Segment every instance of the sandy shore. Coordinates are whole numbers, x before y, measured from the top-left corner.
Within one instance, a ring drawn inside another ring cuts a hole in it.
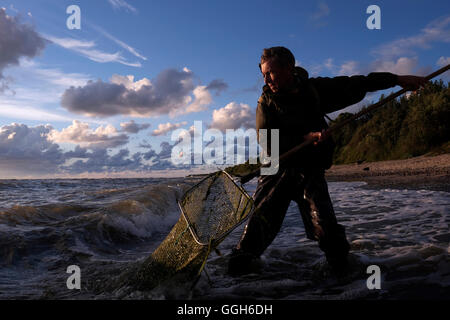
[[[425,189],[450,192],[450,153],[429,157],[423,156],[402,160],[395,160],[375,162],[364,162],[360,164],[337,165],[330,168],[326,174],[328,181],[363,181],[367,182],[369,187],[384,188],[419,189]]]

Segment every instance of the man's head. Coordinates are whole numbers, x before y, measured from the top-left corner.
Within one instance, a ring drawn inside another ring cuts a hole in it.
[[[289,88],[293,81],[293,73],[295,65],[295,59],[290,50],[284,47],[273,47],[264,49],[259,66],[264,78],[265,82],[274,93],[284,89]]]

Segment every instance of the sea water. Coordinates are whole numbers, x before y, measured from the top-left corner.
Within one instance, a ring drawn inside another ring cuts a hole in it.
[[[338,221],[346,227],[347,237],[351,245],[350,266],[347,276],[337,278],[331,274],[323,254],[315,241],[307,240],[296,202],[291,203],[278,236],[261,257],[256,272],[240,277],[232,277],[226,274],[228,255],[243,233],[243,225],[231,233],[219,246],[220,254],[212,253],[196,286],[190,290],[182,290],[176,285],[161,286],[147,292],[128,292],[124,295],[113,281],[109,291],[99,292],[93,289],[98,281],[104,283],[131,267],[142,263],[167,235],[180,216],[177,200],[197,179],[191,178],[153,179],[0,180],[0,299],[229,299],[400,299],[405,298],[450,299],[450,262],[449,253],[450,193],[424,190],[371,189],[363,182],[329,182],[329,189]],[[71,275],[66,269],[73,264],[80,268],[81,289],[68,289],[67,280]],[[370,274],[366,270],[372,264],[380,269],[380,289],[370,289],[367,284]],[[253,180],[244,186],[251,195],[254,191],[257,183]]]

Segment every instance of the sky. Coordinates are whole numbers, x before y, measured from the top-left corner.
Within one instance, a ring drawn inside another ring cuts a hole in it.
[[[207,129],[216,134],[216,140],[229,129],[246,130],[255,128],[255,112],[263,81],[258,65],[263,48],[285,46],[293,52],[297,64],[306,69],[311,77],[348,76],[373,72],[424,75],[450,63],[450,1],[366,1],[356,0],[334,1],[266,1],[262,0],[216,1],[75,0],[29,0],[7,1],[0,0],[0,177],[4,179],[50,178],[169,177],[210,171],[224,166],[220,162],[209,164],[206,160],[181,164],[174,162],[172,155],[182,156],[180,141],[187,135],[204,140],[199,150],[204,152],[211,143],[204,135]],[[354,112],[398,88],[367,94],[363,101],[340,111]],[[375,3],[380,9],[379,21],[380,29],[369,29],[366,21],[374,14],[366,9]],[[72,4],[77,6],[79,14],[71,9]],[[449,81],[448,71],[442,78]],[[228,143],[224,148],[235,148]]]

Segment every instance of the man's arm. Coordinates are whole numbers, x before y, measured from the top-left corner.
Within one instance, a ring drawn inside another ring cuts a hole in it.
[[[269,128],[267,112],[267,105],[265,100],[263,96],[261,96],[258,101],[258,103],[256,111],[256,129],[258,140],[259,143],[259,129],[267,129]]]
[[[412,75],[401,76],[386,72],[371,73],[367,76],[358,75],[349,77],[347,76],[342,76],[331,78],[311,78],[310,80],[317,90],[321,100],[321,108],[324,113],[330,113],[344,108],[360,101],[365,97],[366,93],[390,88],[399,85],[409,90],[415,90],[426,83],[425,77],[410,76]]]
[[[268,110],[268,106],[265,98],[262,94],[260,98],[259,98],[257,107],[256,112],[256,126],[257,140],[260,145],[260,139],[259,130],[262,129],[270,129]],[[266,149],[267,155],[269,155],[270,157],[271,151],[271,137],[270,130],[267,130],[267,135],[266,133],[267,141],[267,145],[266,143],[267,151]]]
[[[406,89],[410,91],[414,91],[419,89],[419,88],[424,86],[428,81],[425,77],[416,76],[412,75],[404,75],[402,76],[398,75],[398,85],[399,85],[404,89]]]

